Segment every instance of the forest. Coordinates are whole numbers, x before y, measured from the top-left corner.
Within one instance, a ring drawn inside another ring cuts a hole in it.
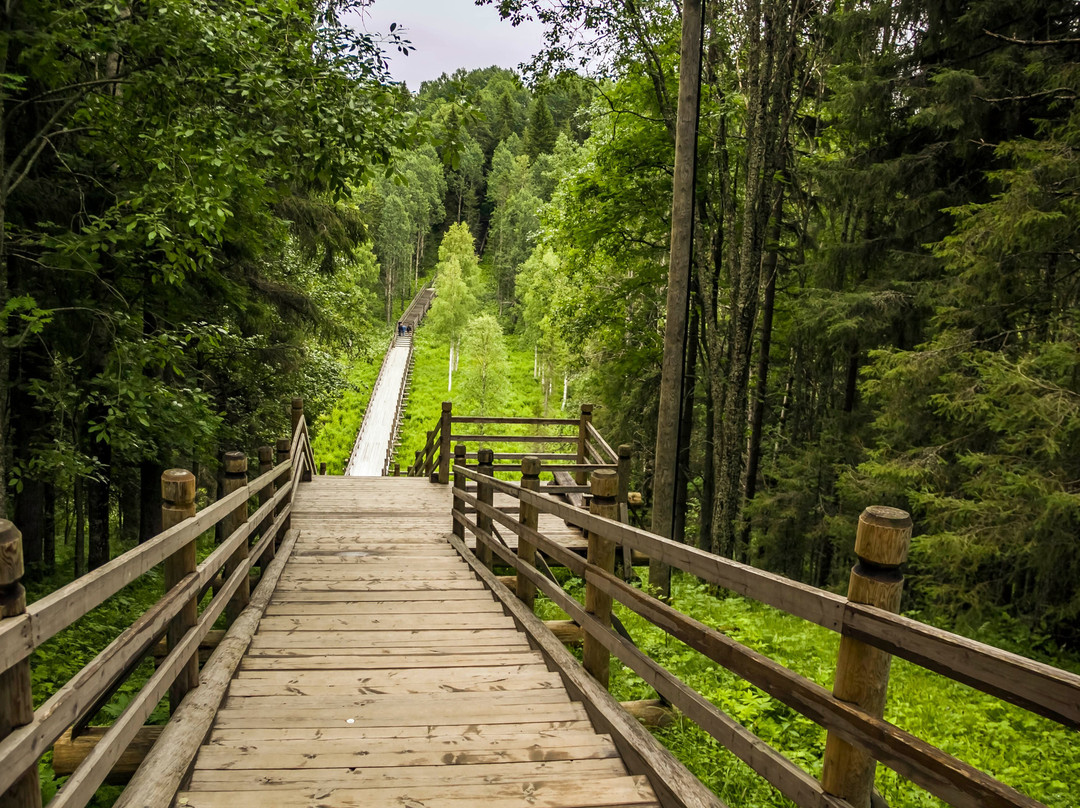
[[[160,473],[175,465],[195,470],[201,505],[216,498],[222,453],[254,450],[287,434],[289,397],[303,396],[319,457],[340,474],[397,315],[432,278],[439,295],[419,338],[425,383],[412,396],[400,458],[405,466],[444,399],[471,414],[555,414],[589,401],[608,440],[633,446],[634,486],[652,504],[678,103],[680,20],[678,5],[657,0],[488,0],[510,24],[528,18],[546,25],[545,48],[521,69],[458,70],[414,89],[391,81],[388,59],[408,57],[408,30],[360,33],[347,23],[369,0],[149,0],[6,3],[0,13],[0,313],[0,511],[21,529],[31,600],[160,532]],[[842,591],[852,564],[856,518],[867,504],[887,504],[910,511],[915,527],[903,604],[905,614],[1063,665],[1075,664],[1080,638],[1080,6],[1067,0],[876,0],[823,4],[792,0],[706,3],[693,215],[693,263],[675,507],[677,540],[824,588]]]

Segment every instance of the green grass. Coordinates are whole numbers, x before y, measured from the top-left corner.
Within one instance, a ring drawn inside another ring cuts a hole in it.
[[[383,355],[377,355],[364,359],[357,359],[347,373],[347,386],[345,392],[328,414],[319,417],[312,446],[317,462],[327,462],[327,474],[342,475],[347,464],[383,360]]]
[[[417,330],[414,352],[414,367],[410,394],[402,420],[399,445],[396,459],[403,471],[414,462],[416,451],[424,447],[427,432],[436,427],[443,401],[453,401],[455,415],[476,415],[476,411],[463,405],[455,382],[455,391],[447,391],[448,345],[435,339],[422,327]],[[544,415],[542,390],[538,380],[533,378],[533,347],[519,345],[513,336],[507,336],[507,353],[510,366],[508,392],[502,400],[488,407],[488,415],[537,417]],[[486,444],[497,451],[528,451],[535,448],[535,444],[500,444]],[[547,416],[562,417],[561,402],[553,393]],[[499,426],[499,433],[506,433],[507,428]],[[535,427],[521,431],[533,432]]]
[[[900,659],[893,660],[886,717],[889,721],[1053,808],[1071,808],[1075,803],[1075,784],[1080,782],[1080,739],[1076,732]],[[643,651],[816,778],[820,777],[825,734],[817,725],[618,604],[615,611]],[[673,606],[827,688],[832,688],[839,635],[767,606],[737,596],[713,595],[705,584],[679,573],[673,580]],[[707,785],[734,808],[786,808],[792,805],[710,736],[688,720],[679,718],[669,727],[657,731],[655,735]],[[891,808],[935,808],[946,805],[883,766],[878,766],[877,785]],[[640,677],[613,659],[611,691],[621,701],[657,696]],[[565,615],[547,599],[538,598],[538,613],[546,619],[565,619]],[[570,578],[566,583],[569,591],[582,601],[584,589],[580,579]],[[995,627],[986,627],[977,639],[1001,645]],[[1080,671],[1076,659],[1045,659],[1049,663]],[[647,578],[647,568],[636,570]]]

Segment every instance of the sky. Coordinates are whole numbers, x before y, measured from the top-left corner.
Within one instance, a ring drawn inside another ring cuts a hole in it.
[[[543,27],[536,23],[524,23],[516,28],[501,20],[496,9],[491,6],[476,7],[472,0],[376,0],[362,18],[352,24],[371,33],[385,33],[393,22],[405,28],[404,35],[416,49],[406,57],[395,51],[389,51],[391,73],[396,80],[404,81],[414,93],[423,81],[437,78],[444,72],[449,74],[459,67],[470,69],[497,65],[513,69],[530,60],[542,45]]]

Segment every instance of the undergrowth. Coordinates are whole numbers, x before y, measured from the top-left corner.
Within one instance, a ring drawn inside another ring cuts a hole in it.
[[[1074,731],[905,661],[893,659],[885,719],[1044,803],[1049,808],[1072,808],[1075,804],[1075,785],[1080,782],[1080,739]],[[617,603],[615,611],[641,650],[813,776],[820,778],[826,733],[814,723],[667,634]],[[708,586],[689,576],[677,573],[672,580],[672,605],[831,691],[839,639],[835,633],[759,603],[735,595],[713,594]],[[792,804],[706,733],[685,718],[679,717],[668,727],[654,731],[657,737],[698,777],[733,808],[788,808]],[[876,784],[890,808],[936,808],[947,805],[880,764]],[[657,695],[641,678],[612,659],[611,691],[619,701],[653,698]],[[1011,646],[1009,625],[983,625],[973,638],[997,646]],[[566,615],[550,601],[538,595],[538,614],[545,619],[566,619]],[[568,577],[564,586],[582,602],[585,588],[579,578]],[[1080,672],[1078,660],[1057,658],[1040,660]],[[647,580],[647,568],[635,569]]]

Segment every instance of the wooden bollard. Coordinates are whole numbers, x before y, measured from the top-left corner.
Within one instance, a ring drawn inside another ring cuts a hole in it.
[[[539,478],[541,463],[538,457],[530,456],[521,460],[521,489],[538,492],[540,485]],[[532,610],[534,606],[536,591],[536,585],[523,575],[518,575],[516,591],[519,599]],[[533,530],[538,529],[539,508],[522,500],[520,503],[519,518],[522,525]],[[532,567],[536,567],[536,547],[522,536],[518,540],[517,556],[525,563]]]
[[[855,548],[858,560],[851,572],[848,595],[849,602],[874,606],[895,613],[899,610],[904,578],[897,569],[906,560],[913,525],[907,512],[890,507],[873,506],[866,509],[859,518]],[[853,704],[863,711],[878,718],[883,717],[892,655],[848,636],[841,636],[833,695],[839,699]],[[822,777],[825,792],[846,800],[855,808],[869,808],[877,762],[865,751],[828,732]]]
[[[478,483],[477,496],[478,503],[492,507],[493,501],[493,487],[482,479],[493,474],[493,450],[484,448],[478,450],[477,457],[478,461],[476,470],[482,477]],[[477,538],[476,548],[478,557],[490,570],[493,566],[493,552],[488,545]],[[479,530],[491,535],[493,522],[492,517],[481,513],[478,506],[476,522]]]
[[[231,451],[224,454],[223,465],[224,472],[221,489],[221,497],[226,496],[244,487],[247,483],[247,457],[240,451]],[[246,500],[224,517],[218,524],[219,530],[218,543],[222,543],[247,520],[248,508]],[[247,604],[250,596],[250,582],[245,575],[234,595],[226,606],[227,621],[231,624]],[[224,567],[223,577],[226,581],[238,567],[249,557],[249,541],[245,540],[227,560]]]
[[[168,469],[161,475],[161,519],[164,531],[195,515],[196,480],[193,473],[185,469]],[[166,559],[163,566],[165,591],[169,591],[188,575],[195,572],[197,567],[197,539],[193,539]],[[170,713],[174,712],[187,692],[198,686],[199,667],[197,653],[192,655],[171,686],[169,699]],[[170,650],[179,644],[188,630],[197,624],[197,597],[185,603],[178,615],[171,621],[167,631],[167,646]]]
[[[319,476],[325,476],[327,472],[327,462],[320,462],[319,467]]]
[[[589,403],[580,404],[579,426],[577,444],[576,463],[580,465],[588,462],[586,447],[586,443],[588,439],[588,425],[592,422],[593,404]],[[583,471],[579,471],[575,473],[576,484],[581,485],[585,485],[587,481],[587,473]]]
[[[616,472],[610,469],[599,469],[591,475],[590,485],[592,497],[590,504],[590,513],[614,520],[618,518],[617,494],[618,490],[618,478]],[[584,639],[583,663],[586,670],[607,689],[609,682],[609,651],[587,632]],[[587,561],[610,573],[614,570],[615,548],[614,542],[591,530],[588,533]],[[610,623],[612,600],[611,596],[586,581],[585,610],[607,627]]]
[[[274,469],[274,449],[268,446],[262,446],[257,449],[259,464],[259,477]],[[263,570],[271,562],[275,554],[275,542],[271,540],[265,548],[259,560],[259,565]],[[260,508],[272,499],[277,489],[277,484],[272,484],[265,487],[259,494],[259,502]],[[259,528],[260,538],[265,535],[272,525],[275,518],[271,513],[263,521]]]
[[[291,400],[291,407],[290,411],[291,417],[291,427],[290,442],[294,438],[301,419],[304,413],[304,399],[301,397],[296,397]]]
[[[459,470],[465,468],[466,458],[466,444],[457,444],[454,448],[454,479],[453,484],[456,491],[464,492],[467,484],[467,479]],[[452,519],[452,532],[460,540],[465,541],[465,524],[457,519]],[[452,501],[452,509],[454,513],[464,516],[464,501],[454,497]],[[476,544],[479,548],[479,539]]]
[[[22,538],[20,531],[8,520],[0,518],[0,620],[17,617],[26,612],[26,596],[21,581],[24,572]],[[32,723],[34,716],[29,658],[24,658],[0,673],[0,738],[6,738],[14,729]],[[19,776],[15,783],[0,798],[0,808],[39,808],[42,804],[36,761],[33,766]]]
[[[442,409],[440,419],[440,460],[438,474],[438,481],[442,484],[449,484],[449,471],[450,465],[452,402],[442,402]]]

